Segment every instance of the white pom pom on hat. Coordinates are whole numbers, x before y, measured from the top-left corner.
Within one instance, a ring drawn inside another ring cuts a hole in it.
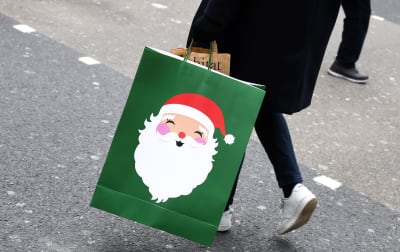
[[[225,143],[229,144],[230,145],[234,143],[235,137],[233,135],[229,134],[225,136],[224,139]]]

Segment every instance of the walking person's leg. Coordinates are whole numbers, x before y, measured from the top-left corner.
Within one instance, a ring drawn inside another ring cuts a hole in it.
[[[232,226],[232,220],[233,208],[232,206],[239,178],[240,173],[244,160],[244,156],[243,156],[237,175],[235,181],[231,190],[230,195],[223,214],[218,227],[218,231],[223,232],[230,230]]]
[[[255,125],[255,129],[260,140],[273,166],[278,184],[283,191],[284,196],[282,200],[281,219],[278,229],[278,234],[284,234],[298,228],[307,223],[313,212],[317,204],[317,198],[302,184],[303,180],[295,155],[288,127],[284,116],[280,113],[270,111],[264,105],[260,111],[258,118]]]
[[[278,228],[278,233],[283,234],[291,231],[305,224],[310,218],[317,203],[316,197],[302,184],[303,180],[297,163],[290,135],[285,118],[282,114],[270,111],[263,105],[260,110],[257,120],[255,124],[255,129],[260,140],[274,168],[277,181],[280,188],[282,188],[284,197],[282,200],[282,217],[281,222]],[[219,226],[219,231],[228,231],[231,227],[232,205],[238,179],[237,177],[224,213]]]
[[[285,197],[288,197],[293,187],[297,184],[303,182],[303,180],[298,166],[288,128],[284,116],[280,113],[272,112],[265,110],[261,111],[255,125],[256,132],[273,166],[278,184],[284,191]]]

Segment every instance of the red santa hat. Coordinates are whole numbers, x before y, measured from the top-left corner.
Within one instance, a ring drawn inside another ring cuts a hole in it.
[[[186,93],[182,94],[179,94],[171,98],[165,102],[163,106],[160,110],[161,115],[169,113],[185,115],[198,121],[204,125],[209,131],[212,137],[215,128],[218,128],[224,137],[224,141],[228,144],[233,144],[234,140],[234,136],[226,133],[223,113],[219,106],[215,102],[208,98],[202,95],[191,93]]]

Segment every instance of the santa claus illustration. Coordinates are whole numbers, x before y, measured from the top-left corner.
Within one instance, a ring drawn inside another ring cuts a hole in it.
[[[157,116],[151,115],[149,120],[144,121],[145,128],[139,131],[139,143],[134,153],[135,167],[137,173],[142,179],[144,184],[148,187],[152,197],[157,203],[167,201],[168,199],[190,194],[194,189],[205,181],[213,166],[213,157],[217,152],[218,141],[214,136],[214,130],[219,129],[227,144],[232,144],[234,141],[234,137],[226,133],[223,113],[217,104],[210,99],[202,95],[191,93],[179,94],[167,100],[161,108]]]

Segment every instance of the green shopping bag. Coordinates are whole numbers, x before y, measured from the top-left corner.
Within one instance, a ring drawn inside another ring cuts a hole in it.
[[[253,126],[265,93],[265,91],[251,84],[230,77],[167,52],[151,48],[145,48],[127,100],[91,201],[91,206],[114,214],[185,238],[208,246],[212,244],[222,215],[252,131]]]

